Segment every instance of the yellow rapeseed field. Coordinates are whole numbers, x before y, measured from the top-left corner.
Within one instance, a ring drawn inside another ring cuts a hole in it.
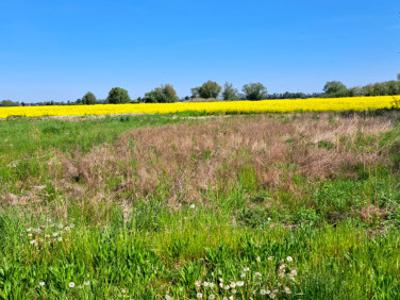
[[[373,110],[393,107],[395,102],[400,98],[392,96],[379,96],[377,97],[326,98],[319,98],[288,100],[237,101],[205,102],[185,102],[161,104],[106,104],[90,105],[40,106],[0,107],[0,118],[5,118],[13,116],[37,117],[50,116],[74,116],[97,115],[116,115],[139,114],[171,114],[181,112],[236,113],[288,112],[299,111],[331,111],[360,110]]]

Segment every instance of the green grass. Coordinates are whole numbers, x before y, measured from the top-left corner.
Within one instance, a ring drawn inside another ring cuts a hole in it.
[[[378,137],[381,151],[388,153],[389,160],[370,168],[357,168],[355,177],[338,174],[334,178],[316,179],[299,176],[293,178],[292,190],[282,187],[273,188],[260,186],[252,166],[241,170],[236,182],[223,192],[207,190],[207,203],[184,204],[178,209],[171,209],[163,198],[168,186],[162,187],[145,199],[137,199],[132,203],[102,201],[94,202],[84,199],[70,199],[53,186],[46,164],[56,150],[64,153],[85,152],[104,143],[112,143],[125,131],[134,128],[186,121],[170,117],[131,117],[127,118],[107,118],[74,122],[58,120],[16,120],[0,122],[0,171],[0,197],[11,191],[17,195],[36,185],[44,185],[39,202],[18,205],[0,204],[0,299],[165,299],[166,295],[178,299],[196,299],[198,292],[206,299],[212,294],[218,299],[234,295],[236,299],[268,299],[264,292],[272,291],[278,299],[398,299],[400,294],[400,181],[397,152],[400,130],[399,126]],[[368,148],[368,137],[360,137],[354,147],[360,151],[374,151]],[[217,287],[221,283],[226,286],[234,282],[240,285],[227,290]],[[316,147],[332,149],[331,143],[321,142]],[[368,214],[367,207],[375,207]],[[195,286],[199,280],[203,285]]]

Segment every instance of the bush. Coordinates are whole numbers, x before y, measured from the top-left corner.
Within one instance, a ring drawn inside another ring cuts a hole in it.
[[[243,86],[243,91],[245,99],[250,100],[259,100],[266,99],[267,97],[267,90],[265,86],[261,83],[251,83]]]
[[[95,95],[91,92],[89,92],[85,94],[82,99],[82,104],[90,105],[91,104],[95,104],[97,100]]]
[[[173,86],[169,84],[167,84],[156,88],[153,90],[145,94],[144,98],[142,99],[141,100],[147,103],[164,103],[175,102],[179,100],[179,99],[175,90]]]
[[[118,87],[115,87],[110,90],[110,91],[107,98],[107,103],[116,104],[125,103],[129,103],[131,100],[130,95],[129,97],[128,91],[122,88]]]

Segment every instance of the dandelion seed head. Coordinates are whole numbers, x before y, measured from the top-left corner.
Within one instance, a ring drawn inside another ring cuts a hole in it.
[[[203,294],[199,292],[198,292],[196,296],[197,299],[202,299],[203,298]]]
[[[286,260],[288,261],[286,262],[290,262],[289,263],[293,261],[293,258],[291,256],[287,256]]]
[[[44,281],[40,281],[39,284],[39,285],[43,287],[44,285],[45,287],[45,282]]]
[[[71,282],[68,284],[69,288],[74,288],[75,287],[75,283],[73,282]]]
[[[236,281],[236,286],[239,287],[245,286],[244,285],[244,281],[238,281],[237,283]]]

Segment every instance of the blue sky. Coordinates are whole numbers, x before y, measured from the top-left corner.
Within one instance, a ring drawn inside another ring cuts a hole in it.
[[[19,101],[65,100],[75,100],[88,91],[94,92],[98,98],[105,98],[111,86],[125,87],[133,98],[141,96],[147,91],[163,83],[173,83],[180,96],[190,95],[190,88],[210,79],[223,83],[228,81],[239,87],[248,82],[259,81],[266,85],[270,93],[289,91],[320,91],[327,80],[340,80],[350,86],[394,79],[400,71],[400,3],[396,0],[373,1],[349,0],[324,1],[320,0],[284,0],[278,1],[256,0],[173,0],[167,1],[153,0],[4,0],[0,2],[0,99],[11,99]]]

